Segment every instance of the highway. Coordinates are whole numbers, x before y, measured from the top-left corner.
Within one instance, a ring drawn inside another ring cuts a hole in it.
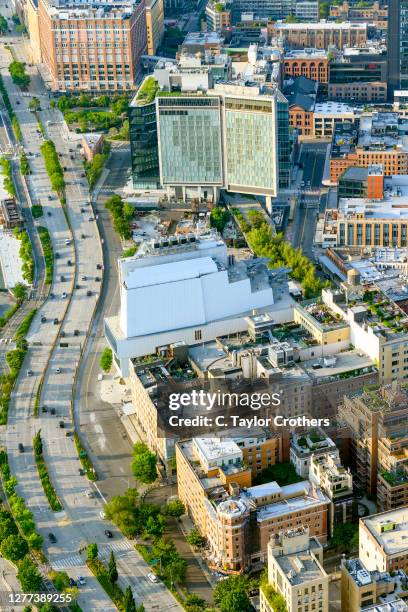
[[[25,149],[29,154],[31,170],[30,189],[35,201],[43,205],[45,215],[35,223],[47,226],[51,234],[54,250],[60,256],[56,258],[51,292],[55,295],[47,299],[35,317],[28,338],[30,347],[10,403],[7,448],[11,470],[19,480],[18,491],[33,513],[39,531],[45,538],[44,549],[52,568],[65,570],[74,578],[83,575],[87,577],[87,585],[81,588],[80,605],[85,612],[116,609],[85,566],[85,557],[77,552],[90,542],[97,542],[103,558],[107,558],[111,549],[115,550],[121,587],[131,583],[137,604],[143,603],[146,610],[180,610],[180,606],[162,584],[152,584],[146,578],[149,568],[132,546],[114,526],[101,519],[99,515],[103,507],[98,496],[89,498],[84,494],[93,487],[79,472],[80,465],[72,438],[65,435],[71,428],[71,400],[74,375],[97,302],[101,284],[95,277],[104,273],[96,268],[102,261],[102,253],[95,216],[89,203],[89,194],[75,138],[71,141],[61,114],[47,106],[45,92],[33,68],[29,68],[34,80],[29,90],[41,96],[42,104],[41,118],[61,157],[61,162],[65,169],[67,212],[72,230],[71,234],[60,203],[52,192],[39,150],[42,140],[33,114],[28,111],[29,96],[22,96],[9,77],[7,68],[3,67],[1,72],[22,129]],[[64,509],[55,515],[50,509],[39,480],[32,451],[32,437],[41,428],[45,457],[49,473]],[[49,407],[36,418],[32,417],[35,394],[46,365],[47,369],[44,380],[41,404]],[[1,66],[6,66],[10,59],[9,52],[0,46]],[[114,533],[113,541],[108,540],[103,532],[108,527]],[[25,453],[18,453],[18,442],[24,443]],[[53,532],[57,541],[52,545],[47,538]],[[15,42],[16,55],[21,58],[21,50]],[[48,408],[55,408],[57,414],[53,417]],[[33,376],[25,375],[28,370],[33,370]],[[64,421],[64,429],[59,426],[59,421]],[[43,315],[47,321],[41,323]]]

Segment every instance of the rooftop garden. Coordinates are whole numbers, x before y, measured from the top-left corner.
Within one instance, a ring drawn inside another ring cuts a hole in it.
[[[403,469],[399,469],[392,471],[382,470],[380,473],[381,477],[389,484],[392,486],[395,486],[406,483],[408,482],[408,473]]]
[[[302,304],[303,307],[319,324],[328,326],[335,325],[342,322],[340,315],[332,313],[328,307],[324,304],[317,302],[306,304]]]
[[[159,90],[159,86],[157,82],[152,75],[145,79],[142,84],[138,91],[137,95],[137,99],[138,103],[144,105],[149,104],[153,102]]]

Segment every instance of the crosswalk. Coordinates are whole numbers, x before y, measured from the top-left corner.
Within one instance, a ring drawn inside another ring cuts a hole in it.
[[[120,542],[113,542],[102,546],[98,546],[98,557],[102,560],[108,559],[112,550],[116,556],[120,557],[122,553],[126,553],[126,551],[134,549],[131,543],[125,540]],[[84,559],[78,554],[74,554],[54,561],[51,560],[51,565],[54,570],[59,571],[75,567],[84,566]]]

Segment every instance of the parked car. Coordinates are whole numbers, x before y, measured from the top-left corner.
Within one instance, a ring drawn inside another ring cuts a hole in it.
[[[59,423],[59,427],[61,428],[65,428],[65,424],[64,421],[60,420]]]
[[[24,445],[21,443],[18,444],[18,449],[20,453],[24,453]]]

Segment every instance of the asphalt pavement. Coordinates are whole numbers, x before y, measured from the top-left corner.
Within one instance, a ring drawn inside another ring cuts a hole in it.
[[[149,568],[132,546],[113,526],[100,518],[102,505],[97,495],[89,499],[85,493],[93,488],[78,472],[80,465],[72,438],[65,435],[72,428],[71,415],[72,384],[76,367],[97,301],[100,284],[97,280],[96,264],[102,262],[102,253],[95,218],[91,210],[86,182],[80,175],[83,169],[75,141],[71,141],[60,113],[47,107],[47,98],[34,68],[30,69],[32,80],[30,91],[41,97],[43,109],[41,116],[49,137],[53,138],[65,168],[67,212],[72,230],[71,234],[62,208],[52,191],[39,150],[42,140],[33,114],[28,111],[29,96],[23,96],[13,84],[6,68],[2,68],[1,72],[22,130],[25,150],[29,152],[31,170],[30,187],[35,199],[43,205],[45,215],[39,222],[49,228],[55,253],[58,251],[51,290],[55,297],[48,298],[35,317],[28,337],[30,347],[10,403],[7,447],[11,470],[19,479],[18,491],[33,513],[39,531],[45,538],[45,551],[52,567],[65,567],[72,577],[87,575],[87,585],[81,588],[80,605],[85,612],[114,610],[113,605],[86,567],[84,557],[77,552],[90,542],[96,542],[107,557],[111,546],[104,533],[107,525],[114,535],[113,545],[115,549],[121,586],[131,584],[137,603],[143,603],[147,611],[159,608],[165,610],[182,609],[162,584],[152,584],[146,578]],[[51,479],[64,508],[62,512],[55,514],[50,509],[39,480],[32,451],[32,437],[41,428],[46,462]],[[46,367],[41,403],[57,410],[56,416],[41,411],[38,419],[32,417],[36,390]],[[11,61],[6,49],[0,46],[1,66]],[[18,442],[24,443],[25,453],[18,453]],[[47,538],[53,532],[57,541],[52,545]],[[61,332],[65,332],[64,343],[69,347],[61,346]],[[27,370],[33,370],[33,376],[27,376]],[[59,427],[59,421],[64,421],[64,428]],[[43,315],[46,323],[40,322]]]

